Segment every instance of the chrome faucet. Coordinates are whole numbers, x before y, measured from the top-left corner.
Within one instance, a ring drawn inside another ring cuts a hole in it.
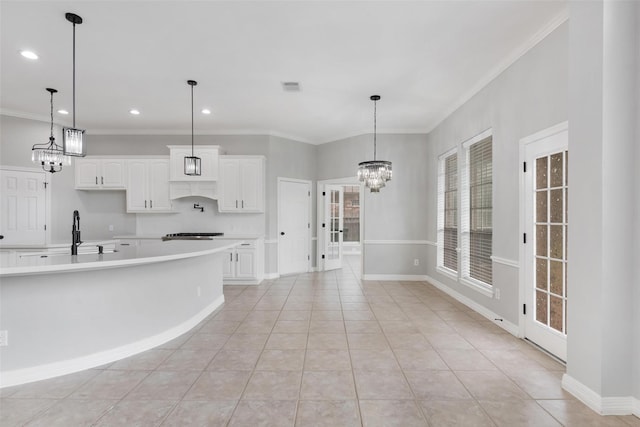
[[[72,239],[71,255],[77,255],[77,247],[82,243],[81,239],[80,226],[80,218],[78,210],[74,210],[73,215]]]

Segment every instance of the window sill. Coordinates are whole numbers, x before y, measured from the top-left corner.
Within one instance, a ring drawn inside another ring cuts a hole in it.
[[[494,293],[493,286],[484,283],[467,277],[460,278],[460,283],[486,296],[490,298],[494,298]]]

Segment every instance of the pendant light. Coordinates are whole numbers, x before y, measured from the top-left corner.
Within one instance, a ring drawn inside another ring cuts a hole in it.
[[[50,93],[50,113],[51,121],[49,143],[35,144],[32,147],[32,161],[37,164],[41,165],[42,169],[47,172],[53,173],[58,172],[62,169],[63,164],[70,165],[70,158],[64,154],[62,147],[55,143],[55,139],[53,133],[53,94],[58,92],[56,89],[49,88],[45,89]]]
[[[194,126],[193,89],[197,82],[193,80],[186,81],[191,88],[191,151],[191,156],[184,156],[184,174],[191,176],[201,176],[201,158],[194,156]]]
[[[390,161],[378,160],[376,158],[376,139],[377,113],[376,102],[382,98],[378,95],[373,95],[369,98],[374,102],[374,134],[373,138],[374,146],[374,159],[370,161],[364,161],[359,163],[358,172],[358,177],[360,181],[365,183],[366,187],[369,188],[371,193],[378,193],[381,188],[385,187],[387,181],[391,180],[392,176],[392,164]]]
[[[75,45],[76,45],[75,40],[76,24],[82,24],[83,21],[81,17],[72,13],[66,13],[65,16],[67,20],[73,24],[73,108],[73,128],[63,128],[63,148],[64,154],[68,156],[83,157],[86,155],[86,145],[83,137],[85,130],[77,129],[76,126],[76,119],[75,114],[76,110],[75,103],[76,95],[75,82],[76,78],[75,63],[76,52]]]

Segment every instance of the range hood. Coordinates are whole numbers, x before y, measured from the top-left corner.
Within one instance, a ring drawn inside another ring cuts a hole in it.
[[[217,200],[218,198],[218,189],[217,182],[213,181],[191,182],[186,181],[184,182],[169,182],[169,195],[170,199],[180,199],[178,198],[197,196]]]

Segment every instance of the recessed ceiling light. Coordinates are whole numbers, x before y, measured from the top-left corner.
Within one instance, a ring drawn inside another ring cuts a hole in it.
[[[130,112],[130,114],[135,115],[140,115],[140,111],[136,109],[132,109],[128,112]]]
[[[67,115],[70,113],[67,110],[61,109],[57,111],[59,112],[58,113],[63,115]]]
[[[207,115],[211,114],[211,110],[210,110],[206,108],[205,108],[201,110],[202,114],[206,114]]]
[[[32,51],[24,50],[19,53],[22,55],[22,56],[28,59],[34,60],[38,59],[38,55]]]

